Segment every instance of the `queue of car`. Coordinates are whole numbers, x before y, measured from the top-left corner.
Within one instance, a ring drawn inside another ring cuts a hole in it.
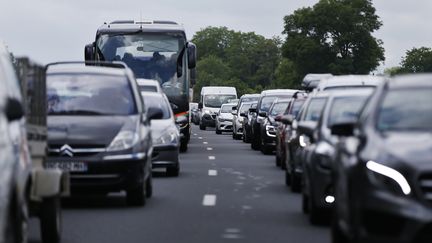
[[[245,102],[240,101],[233,109],[233,139],[242,138],[245,143],[250,142],[253,149],[260,149],[263,154],[275,154],[276,165],[284,170],[286,184],[291,190],[302,194],[301,211],[308,215],[311,224],[331,224],[333,243],[351,242],[431,242],[432,236],[432,167],[430,163],[432,156],[432,75],[409,75],[393,78],[365,75],[345,75],[313,74],[304,78],[305,91],[285,90],[272,90],[253,95],[257,100]],[[223,110],[227,110],[233,104],[225,104]]]

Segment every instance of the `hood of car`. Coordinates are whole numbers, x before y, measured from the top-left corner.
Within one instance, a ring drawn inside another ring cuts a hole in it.
[[[426,169],[432,169],[432,133],[424,132],[389,132],[384,135],[384,145],[387,152],[396,159],[406,163],[421,170]]]
[[[48,116],[48,142],[51,146],[68,144],[73,147],[102,146],[108,146],[121,129],[137,130],[136,129],[139,118],[138,114],[133,116]]]
[[[233,119],[233,115],[230,113],[220,113],[219,116],[219,118],[228,119]]]
[[[153,120],[151,121],[151,125],[152,137],[155,138],[161,136],[162,134],[170,129],[177,129],[176,125],[173,119],[169,118],[171,119],[163,119]]]

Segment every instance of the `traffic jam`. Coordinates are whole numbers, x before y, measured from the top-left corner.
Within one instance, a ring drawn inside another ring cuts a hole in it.
[[[273,172],[273,177],[288,190],[277,191],[280,198],[288,193],[301,203],[291,205],[301,216],[298,220],[307,219],[306,230],[318,227],[327,231],[321,242],[398,242],[431,243],[432,236],[432,74],[384,75],[335,75],[328,73],[309,73],[302,79],[300,87],[267,89],[257,93],[238,93],[238,87],[213,85],[202,87],[196,101],[191,91],[197,80],[197,46],[186,38],[184,27],[172,21],[137,21],[121,20],[103,24],[97,29],[94,41],[84,47],[84,61],[62,61],[41,65],[26,57],[12,57],[4,43],[0,48],[0,242],[41,242],[48,243],[71,242],[71,235],[65,242],[63,234],[75,222],[63,223],[75,211],[72,198],[100,196],[107,202],[112,194],[120,195],[124,204],[115,210],[147,210],[144,214],[153,210],[160,194],[159,188],[162,183],[186,180],[196,187],[204,186],[210,178],[199,181],[192,173],[191,164],[205,161],[186,161],[195,156],[197,143],[207,145],[206,138],[217,139],[222,144],[242,147],[241,151],[229,150],[220,152],[239,156],[230,163],[236,163],[246,154],[252,155],[251,160]],[[229,241],[254,242],[242,236],[240,230],[228,228],[223,239]],[[206,195],[203,204],[216,204],[216,197]],[[167,193],[180,199],[184,196],[180,190]],[[221,176],[221,170],[209,170],[209,176]],[[38,220],[38,234],[30,233],[35,228],[34,219]],[[187,242],[200,242],[190,234]],[[124,242],[147,242],[139,238]],[[243,211],[252,210],[252,206],[244,205]],[[183,218],[184,225],[191,224],[188,218]],[[217,162],[215,157],[208,156],[208,160]],[[216,144],[206,151],[217,150]],[[257,223],[265,228],[265,220]],[[264,163],[263,158],[273,163]]]

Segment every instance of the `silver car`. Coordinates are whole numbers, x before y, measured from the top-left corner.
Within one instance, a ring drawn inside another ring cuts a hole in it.
[[[233,111],[233,139],[241,139],[243,135],[243,119],[245,119],[245,117],[241,116],[242,112],[244,114],[246,114],[249,109],[253,103],[254,102],[245,102],[241,103],[239,108],[235,111]]]
[[[180,135],[179,129],[177,125],[168,99],[165,94],[159,93],[141,92],[147,109],[157,108],[163,110],[163,117],[160,119],[151,120],[152,139],[153,143],[152,166],[154,168],[166,168],[166,172],[168,176],[178,176],[180,170],[179,157]]]
[[[235,104],[237,103],[228,103],[222,105],[220,110],[219,111],[216,116],[216,134],[220,134],[223,132],[232,132],[233,126],[233,119],[232,108],[237,105]]]

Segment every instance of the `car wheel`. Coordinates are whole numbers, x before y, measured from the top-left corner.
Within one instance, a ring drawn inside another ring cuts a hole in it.
[[[310,192],[308,199],[308,204],[309,220],[312,225],[318,225],[323,224],[324,220],[324,218],[322,210],[319,209],[315,203],[314,196],[312,192]]]
[[[167,175],[173,177],[177,177],[179,174],[180,170],[179,166],[174,166],[176,167],[167,167],[166,170]]]
[[[206,130],[206,126],[202,124],[199,125],[200,130]]]
[[[6,224],[4,238],[5,242],[27,243],[28,239],[27,240],[28,234],[28,209],[26,203],[20,205],[14,197],[10,202],[8,220]]]
[[[146,203],[146,187],[148,186],[144,185],[148,183],[144,182],[142,183],[141,183],[134,188],[127,190],[126,201],[127,199],[127,204],[131,206],[144,206]],[[145,181],[144,178],[143,181]]]
[[[296,193],[300,192],[301,186],[301,179],[298,175],[297,177],[292,171],[291,173],[291,177],[290,175],[291,183],[290,181],[291,186],[291,190],[292,192],[296,192]]]
[[[254,150],[258,150],[260,149],[259,145],[260,141],[256,138],[252,138],[251,144],[251,148]]]
[[[222,133],[218,128],[217,126],[216,128],[216,134],[221,134]]]
[[[286,186],[290,186],[291,185],[291,181],[290,174],[289,175],[288,170],[285,170],[285,182]]]
[[[151,198],[153,195],[153,188],[152,177],[150,174],[147,180],[146,187],[146,196],[147,198]]]
[[[186,152],[188,149],[188,144],[185,140],[184,142],[181,142],[180,145],[179,151],[182,152]]]
[[[41,204],[40,215],[40,226],[42,242],[47,243],[56,243],[60,242],[61,238],[62,225],[61,218],[61,206],[60,197],[54,196],[55,197],[44,198]]]
[[[261,144],[260,148],[261,152],[265,155],[271,155],[273,151],[270,147],[265,145]]]
[[[308,214],[309,212],[309,198],[304,192],[302,195],[302,211],[304,214]]]
[[[331,227],[331,233],[332,243],[350,243],[351,241],[340,228],[337,222],[337,217],[338,216],[334,215],[332,220]]]
[[[279,167],[281,166],[281,162],[280,157],[276,151],[275,160],[275,164],[278,168]]]

